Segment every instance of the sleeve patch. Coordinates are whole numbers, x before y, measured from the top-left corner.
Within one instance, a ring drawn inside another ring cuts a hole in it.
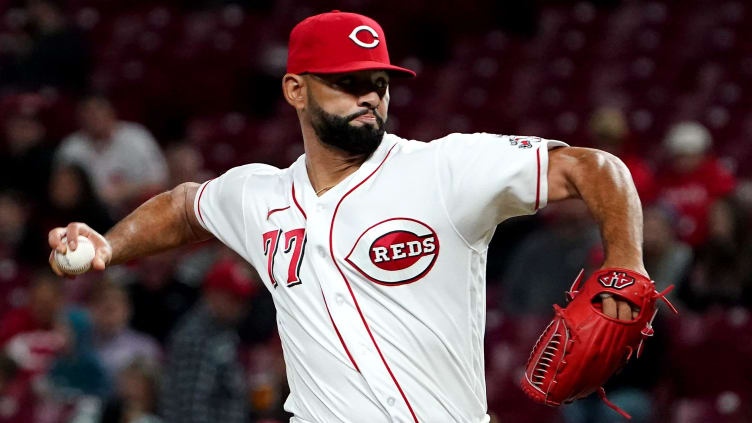
[[[509,136],[508,140],[511,146],[516,146],[521,149],[528,149],[532,148],[534,144],[537,144],[541,142],[541,138],[533,136]]]

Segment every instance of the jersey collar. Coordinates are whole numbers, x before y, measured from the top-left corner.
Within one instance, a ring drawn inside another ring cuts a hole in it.
[[[361,181],[363,177],[370,174],[380,164],[397,141],[397,137],[391,134],[385,133],[381,143],[370,157],[352,174],[323,194],[320,197],[316,196],[306,170],[305,158],[305,154],[301,155],[292,165],[293,175],[293,180],[296,192],[297,200],[307,203],[312,202],[317,203],[324,202],[328,202],[334,199],[338,199],[354,185]]]

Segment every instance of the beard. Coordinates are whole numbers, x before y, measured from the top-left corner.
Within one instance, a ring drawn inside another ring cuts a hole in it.
[[[313,129],[320,140],[325,144],[336,148],[354,156],[369,156],[379,147],[385,132],[385,123],[375,110],[368,109],[344,117],[326,113],[309,93],[309,104],[311,112]],[[351,121],[370,112],[375,116],[376,125],[364,124],[357,126],[350,125]]]

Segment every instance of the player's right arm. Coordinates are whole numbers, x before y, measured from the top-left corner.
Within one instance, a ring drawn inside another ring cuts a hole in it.
[[[150,255],[180,246],[209,239],[213,236],[201,226],[196,217],[193,206],[200,185],[196,183],[184,183],[171,190],[157,195],[144,203],[117,224],[103,236],[84,223],[77,222],[71,223],[65,228],[60,227],[50,230],[48,238],[51,249],[64,253],[68,247],[75,251],[77,235],[88,237],[95,247],[95,257],[92,264],[93,269],[103,270],[106,266],[123,263],[133,259]],[[49,261],[54,272],[63,277],[63,274],[57,267],[51,253]],[[62,242],[65,237],[68,243]]]

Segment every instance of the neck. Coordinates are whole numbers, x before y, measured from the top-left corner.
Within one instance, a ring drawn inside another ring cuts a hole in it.
[[[122,329],[107,330],[101,329],[103,330],[96,331],[95,334],[95,338],[98,340],[103,341],[107,341],[111,340],[121,333]]]
[[[304,148],[306,157],[306,168],[309,179],[315,192],[321,195],[353,173],[367,160],[368,156],[358,155],[352,155],[324,143],[319,139],[310,125],[303,125]]]

